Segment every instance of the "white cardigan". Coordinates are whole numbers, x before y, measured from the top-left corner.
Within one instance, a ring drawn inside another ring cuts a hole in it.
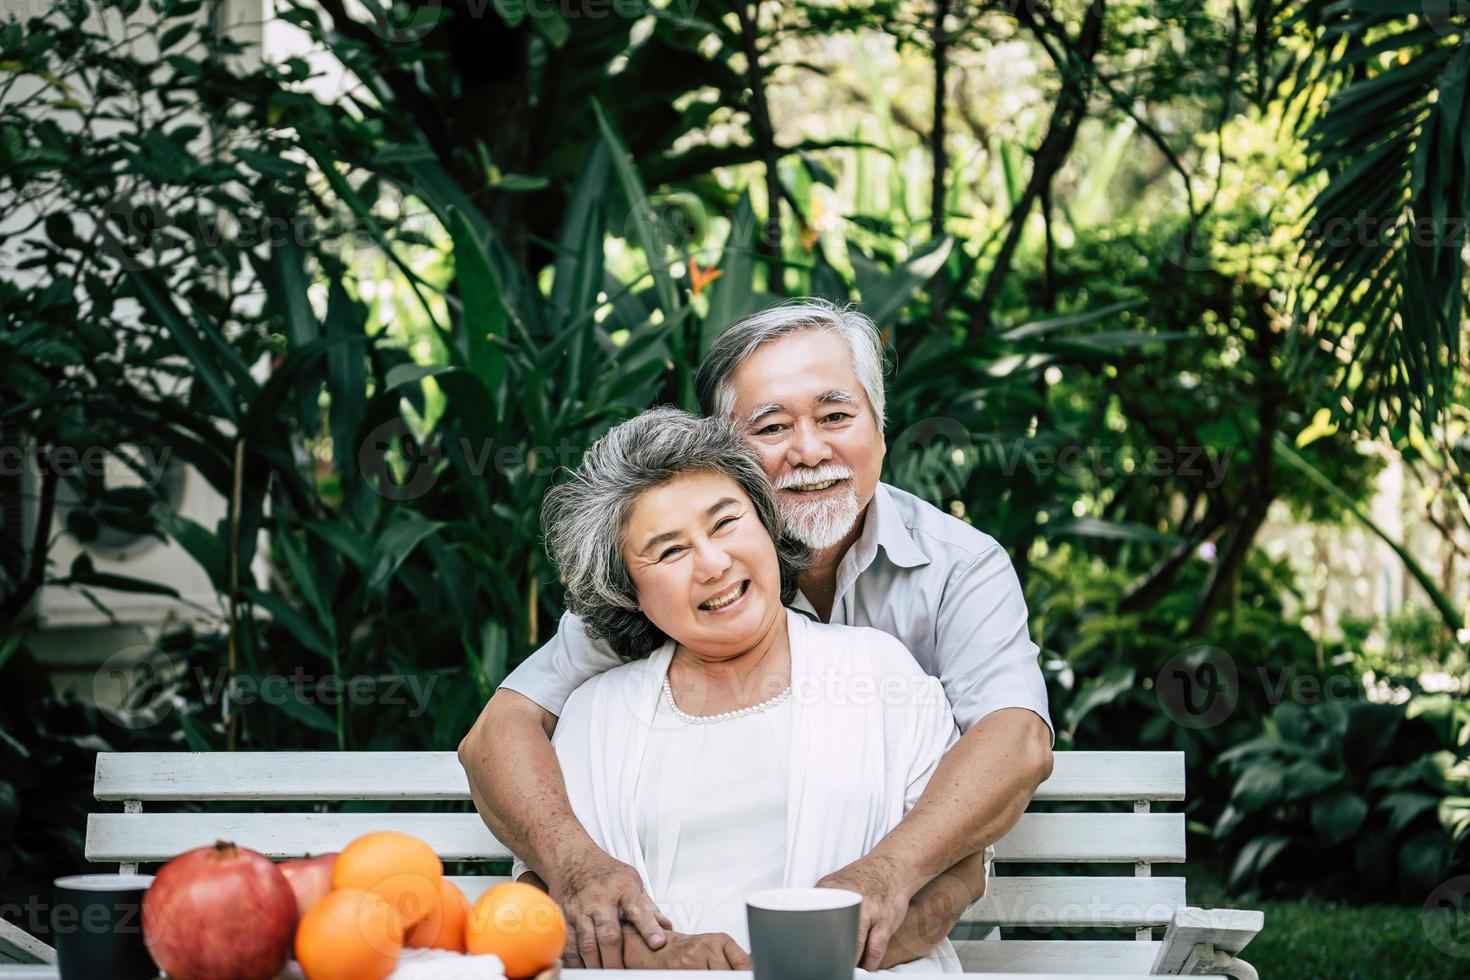
[[[786,829],[785,886],[806,887],[868,853],[916,802],[945,751],[959,735],[940,681],[924,673],[900,641],[876,629],[821,624],[787,611],[792,670],[792,735]],[[651,898],[660,905],[639,840],[634,816],[641,766],[663,681],[676,648],[672,639],[648,657],[600,673],[577,689],[567,701],[553,739],[573,811],[598,846],[638,871]],[[960,972],[953,946],[946,939],[935,951],[910,966],[932,971]],[[664,908],[677,932],[687,932],[678,908]],[[518,861],[513,874],[517,877],[527,869]]]

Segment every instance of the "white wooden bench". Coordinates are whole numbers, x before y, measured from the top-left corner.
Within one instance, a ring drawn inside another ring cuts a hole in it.
[[[1132,938],[956,940],[967,972],[1218,975],[1254,980],[1256,971],[1235,956],[1263,926],[1262,912],[1187,908],[1184,878],[1151,875],[1155,863],[1179,863],[1185,859],[1185,815],[1149,812],[1153,802],[1184,800],[1184,759],[1182,753],[1058,752],[1052,776],[1038,790],[1034,801],[1131,802],[1132,812],[1028,812],[996,846],[996,862],[1118,864],[1126,873],[1116,876],[1005,876],[1002,868],[990,883],[985,897],[965,913],[956,934],[983,931],[987,926],[1125,930]],[[510,856],[474,812],[328,812],[327,805],[346,801],[468,802],[467,779],[454,752],[274,753],[98,753],[94,789],[98,801],[121,803],[122,811],[89,815],[85,851],[88,861],[118,863],[120,872],[135,872],[139,864],[162,862],[187,849],[229,839],[277,859],[338,850],[360,834],[379,829],[398,829],[427,841],[445,861],[504,861]],[[155,808],[184,801],[229,804],[246,808],[235,812],[178,813]],[[504,877],[474,876],[454,878],[471,900]],[[247,808],[269,801],[314,804],[296,813],[253,813]]]

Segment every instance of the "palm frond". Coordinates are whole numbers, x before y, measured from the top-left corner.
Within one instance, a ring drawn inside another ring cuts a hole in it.
[[[1437,17],[1434,0],[1308,0],[1289,6],[1283,23],[1311,40],[1291,74],[1309,165],[1298,180],[1322,182],[1308,209],[1299,266],[1303,279],[1294,320],[1319,342],[1298,349],[1329,347],[1360,370],[1343,372],[1361,378],[1339,410],[1393,423],[1416,414],[1427,427],[1439,419],[1451,394],[1451,377],[1462,361],[1461,328],[1466,312],[1466,223],[1470,210],[1470,137],[1466,136],[1464,102],[1470,79],[1470,46],[1466,20]]]

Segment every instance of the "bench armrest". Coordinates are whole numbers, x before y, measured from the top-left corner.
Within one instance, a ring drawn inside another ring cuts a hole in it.
[[[56,954],[53,948],[12,923],[0,918],[0,963],[43,964],[56,964]]]
[[[1254,980],[1254,968],[1235,958],[1264,927],[1264,913],[1255,910],[1203,909],[1186,906],[1177,910],[1167,929],[1151,971],[1154,975],[1197,975],[1208,972],[1223,972],[1248,980]]]

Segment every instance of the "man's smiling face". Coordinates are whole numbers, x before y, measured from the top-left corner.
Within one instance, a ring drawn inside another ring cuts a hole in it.
[[[756,450],[774,487],[790,533],[813,549],[822,550],[844,542],[853,531],[875,490],[887,446],[853,366],[851,353],[844,339],[835,331],[812,328],[761,345],[729,378],[736,399],[733,414],[747,443]]]

